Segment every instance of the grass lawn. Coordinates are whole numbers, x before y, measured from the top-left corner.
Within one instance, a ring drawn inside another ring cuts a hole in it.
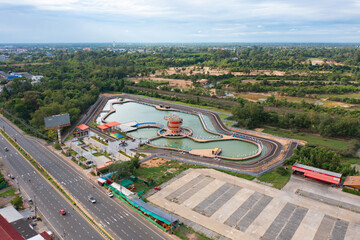
[[[227,174],[241,178],[243,178],[247,180],[251,180],[250,181],[254,179],[255,177],[253,176],[239,173],[231,172],[232,171],[216,170],[222,172],[223,172]]]
[[[282,129],[270,127],[264,127],[264,133],[268,133],[274,135],[290,138],[299,140],[303,140],[307,142],[312,145],[319,145],[330,148],[335,149],[341,150],[346,148],[348,144],[346,140],[341,140],[329,138],[324,137],[315,135],[308,133],[301,133],[303,132],[296,133],[289,130]]]
[[[4,192],[0,193],[0,197],[5,197],[14,196],[15,194],[16,189],[12,188]]]
[[[222,119],[226,118],[232,115],[227,114],[219,113],[218,113],[218,116]]]
[[[171,160],[173,161],[168,161],[163,163],[158,166],[154,167],[142,167],[136,170],[135,174],[137,177],[149,182],[151,182],[151,180],[155,182],[155,184],[151,186],[147,186],[144,184],[140,182],[135,184],[136,188],[136,192],[138,192],[142,190],[146,191],[155,186],[157,186],[169,180],[183,171],[188,169],[191,168],[205,168],[202,166],[195,165],[180,163],[182,162],[175,161]]]
[[[209,240],[211,239],[207,237],[199,233],[198,233],[191,229],[183,225],[182,226],[178,226],[174,231],[174,234],[178,237],[185,240]]]
[[[353,164],[360,164],[360,158],[349,158],[343,157],[340,159],[341,163],[345,163],[346,165],[346,163]]]
[[[71,156],[76,156],[78,153],[72,149],[69,149],[69,152]]]
[[[235,123],[229,121],[223,120],[221,121],[228,127],[229,127],[235,124]]]
[[[101,152],[97,152],[92,154],[97,157],[105,155]]]
[[[287,167],[289,168],[287,170],[288,174],[284,176],[279,173],[278,172],[277,168],[269,172],[262,175],[262,176],[256,178],[260,181],[265,182],[273,184],[273,187],[279,189],[280,189],[290,180],[291,172],[291,167]]]

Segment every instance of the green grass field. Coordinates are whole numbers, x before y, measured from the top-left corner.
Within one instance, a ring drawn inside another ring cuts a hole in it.
[[[183,225],[178,227],[174,230],[174,234],[178,237],[184,240],[209,240],[212,238],[209,238],[199,233],[198,233],[191,229]]]
[[[300,132],[299,133],[295,133],[291,131],[283,129],[268,127],[264,127],[264,133],[267,133],[278,136],[290,138],[292,139],[303,140],[307,142],[312,145],[318,145],[334,149],[342,150],[346,148],[348,144],[346,140],[341,140],[329,138],[324,137],[308,133],[304,133]]]
[[[8,190],[1,193],[0,192],[0,197],[4,197],[13,196],[15,195],[15,191],[17,191],[13,188],[12,188]]]
[[[284,186],[285,186],[288,181],[290,180],[291,174],[291,167],[288,167],[287,172],[289,173],[286,175],[285,176],[278,173],[277,168],[267,173],[266,173],[259,177],[257,177],[258,180],[264,182],[270,183],[272,184],[274,188],[280,189]]]

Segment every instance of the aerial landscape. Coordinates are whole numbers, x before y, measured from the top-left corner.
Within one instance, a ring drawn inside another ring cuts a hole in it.
[[[0,171],[0,240],[121,240],[181,240],[237,239],[256,240],[358,240],[360,236],[360,7],[357,0],[335,1],[230,1],[125,1],[84,1],[0,0]]]

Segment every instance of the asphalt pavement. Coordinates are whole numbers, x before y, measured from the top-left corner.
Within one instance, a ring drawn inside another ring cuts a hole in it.
[[[96,239],[104,239],[78,212],[73,209],[72,205],[68,202],[47,182],[30,164],[27,160],[25,160],[0,134],[0,154],[4,162],[10,170],[11,174],[15,176],[15,180],[19,183],[22,195],[26,198],[31,198],[33,201],[44,220],[50,224],[52,229],[56,235],[64,239],[71,240]],[[60,209],[63,209],[68,213],[64,216],[59,213]],[[10,151],[4,151],[6,146]]]
[[[94,186],[95,183],[90,181],[81,174],[75,170],[63,159],[51,151],[39,142],[21,134],[14,128],[0,117],[0,126],[4,126],[6,131],[11,137],[16,138],[17,142],[50,173],[91,216],[94,220],[102,226],[110,235],[116,239],[170,239],[166,234],[132,210],[123,204],[114,199],[109,198],[103,191]],[[93,196],[97,201],[94,205],[88,200],[89,196]]]

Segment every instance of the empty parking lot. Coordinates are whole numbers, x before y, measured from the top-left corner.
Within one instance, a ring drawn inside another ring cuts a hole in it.
[[[231,239],[266,239],[270,240],[281,239],[335,239],[339,240],[357,239],[360,228],[360,214],[286,192],[210,169],[191,169],[183,176],[149,198],[150,201],[180,216],[188,219]]]

